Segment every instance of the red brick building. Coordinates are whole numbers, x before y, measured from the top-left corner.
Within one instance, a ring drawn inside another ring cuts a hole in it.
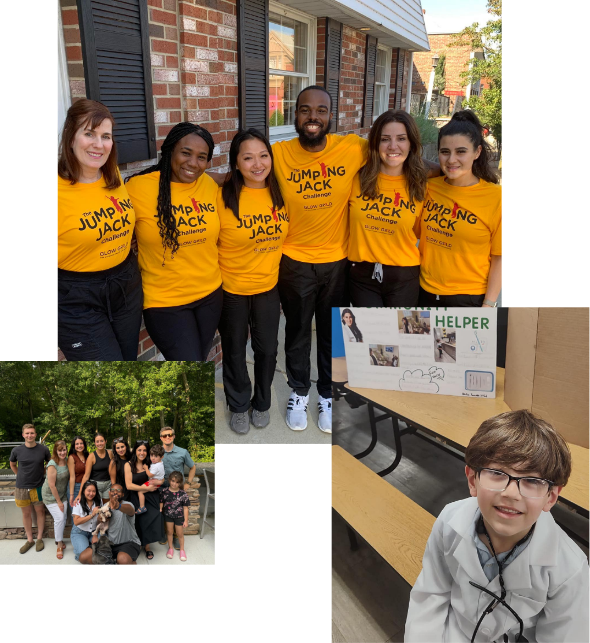
[[[481,88],[481,83],[466,86],[462,85],[463,80],[460,74],[468,69],[469,62],[472,57],[484,55],[479,52],[472,52],[468,45],[457,47],[448,47],[449,43],[457,38],[457,33],[430,33],[428,36],[430,51],[416,53],[413,57],[412,88],[411,94],[427,94],[432,66],[432,61],[434,54],[445,55],[445,76],[446,84],[443,94],[450,97],[450,108],[452,112],[457,96],[468,98],[470,94],[478,94]]]
[[[409,109],[408,81],[410,76],[412,52],[427,51],[428,43],[420,1],[398,0],[405,11],[401,14],[377,1],[369,0],[362,6],[354,0],[284,0],[281,4],[264,0],[60,0],[59,129],[70,103],[84,96],[107,104],[118,122],[115,134],[119,151],[120,170],[124,176],[156,162],[163,139],[175,124],[188,119],[211,131],[216,145],[211,165],[213,169],[226,170],[230,143],[239,128],[255,127],[266,131],[272,141],[294,138],[294,111],[296,95],[304,86],[315,84],[325,85],[332,97],[334,117],[332,132],[367,134],[374,119],[388,108]],[[144,329],[139,349],[140,359],[157,359],[157,350]],[[209,357],[219,363],[221,356],[218,343]]]

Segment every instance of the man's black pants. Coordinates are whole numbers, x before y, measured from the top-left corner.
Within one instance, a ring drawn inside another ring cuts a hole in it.
[[[429,292],[420,287],[419,303],[418,304],[419,307],[481,307],[485,298],[485,294],[479,295],[460,294],[452,295],[437,295]]]
[[[278,345],[278,332],[280,313],[280,303],[277,285],[269,291],[254,295],[239,295],[223,291],[223,305],[219,327],[223,354],[223,377],[224,389],[229,408],[233,412],[238,413],[247,412],[250,406],[261,412],[266,411],[271,407],[271,387],[275,371]],[[251,400],[252,386],[246,363],[246,348],[248,336],[248,327],[250,327],[251,342],[254,353],[254,395]]]
[[[314,264],[297,261],[283,254],[279,272],[279,294],[286,320],[285,341],[286,365],[289,385],[299,395],[304,396],[308,394],[311,385],[310,376],[311,365],[310,358],[312,339],[312,320],[315,313],[316,325],[317,357],[318,378],[317,387],[320,396],[331,399],[331,308],[346,305],[346,258],[335,262]]]

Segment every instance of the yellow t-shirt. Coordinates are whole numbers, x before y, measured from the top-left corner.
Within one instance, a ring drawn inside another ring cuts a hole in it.
[[[286,209],[276,210],[273,206],[269,188],[255,189],[243,187],[240,193],[239,202],[240,221],[231,210],[226,208],[222,196],[222,187],[218,192],[218,209],[221,226],[218,244],[219,262],[224,290],[237,295],[253,295],[269,291],[277,284],[279,267],[284,239],[287,235],[289,221]]]
[[[193,184],[171,183],[171,202],[179,233],[178,239],[180,246],[173,257],[168,247],[165,253],[158,225],[157,207],[160,173],[157,171],[129,179],[127,188],[135,209],[137,218],[136,231],[144,294],[144,308],[178,306],[191,303],[208,295],[221,285],[221,275],[218,262],[217,240],[219,235],[220,225],[217,209],[217,184],[208,175],[202,174]]]
[[[362,261],[394,266],[417,266],[421,262],[414,227],[422,212],[422,202],[410,203],[405,177],[401,176],[395,177],[380,173],[378,177],[378,197],[372,200],[361,196],[359,174],[355,176],[349,202],[349,214],[350,234],[348,248],[348,257],[350,261]]]
[[[481,180],[475,186],[459,187],[449,185],[442,176],[429,180],[422,215],[420,237],[421,267],[420,284],[426,291],[440,295],[463,294],[485,294],[490,268],[491,255],[501,255],[501,187]]]
[[[354,134],[343,136],[328,134],[326,146],[323,151],[315,153],[304,151],[297,138],[287,141],[276,142],[273,146],[274,168],[289,214],[289,233],[283,247],[283,253],[293,259],[309,263],[326,263],[341,260],[347,256],[348,242],[348,199],[354,177],[366,160],[368,141]]]
[[[107,189],[103,178],[93,183],[78,183],[71,185],[69,181],[58,176],[58,268],[65,270],[79,272],[94,272],[109,269],[122,263],[127,257],[135,224],[135,213],[125,185],[121,182],[121,186],[113,190]]]

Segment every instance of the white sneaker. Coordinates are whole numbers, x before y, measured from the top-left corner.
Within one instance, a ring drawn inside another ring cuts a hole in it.
[[[299,431],[307,428],[307,408],[309,400],[309,395],[305,396],[300,396],[294,391],[292,391],[288,403],[286,418],[287,426],[293,430]]]
[[[319,398],[318,405],[319,414],[318,421],[318,426],[323,432],[332,434],[332,398],[323,398],[320,394]]]

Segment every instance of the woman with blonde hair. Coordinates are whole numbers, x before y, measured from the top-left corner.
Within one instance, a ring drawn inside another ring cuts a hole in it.
[[[67,464],[68,450],[66,442],[59,439],[54,445],[51,459],[47,465],[46,477],[41,491],[43,501],[54,520],[54,536],[57,547],[57,558],[61,560],[66,546],[63,540],[64,529],[66,523],[68,502],[67,501],[67,491],[70,474]]]
[[[419,131],[413,118],[403,110],[388,110],[376,119],[369,135],[369,152],[367,162],[354,179],[349,202],[350,233],[348,251],[350,264],[349,285],[352,306],[413,306],[417,303],[419,291],[420,255],[417,247],[416,224],[420,219],[426,187],[427,171],[421,157],[422,150]]]
[[[130,248],[135,224],[135,213],[117,166],[116,144],[113,137],[114,119],[108,108],[99,102],[82,99],[72,105],[68,111],[61,138],[58,167],[58,343],[67,360],[136,360],[143,298],[140,275],[136,258]]]

